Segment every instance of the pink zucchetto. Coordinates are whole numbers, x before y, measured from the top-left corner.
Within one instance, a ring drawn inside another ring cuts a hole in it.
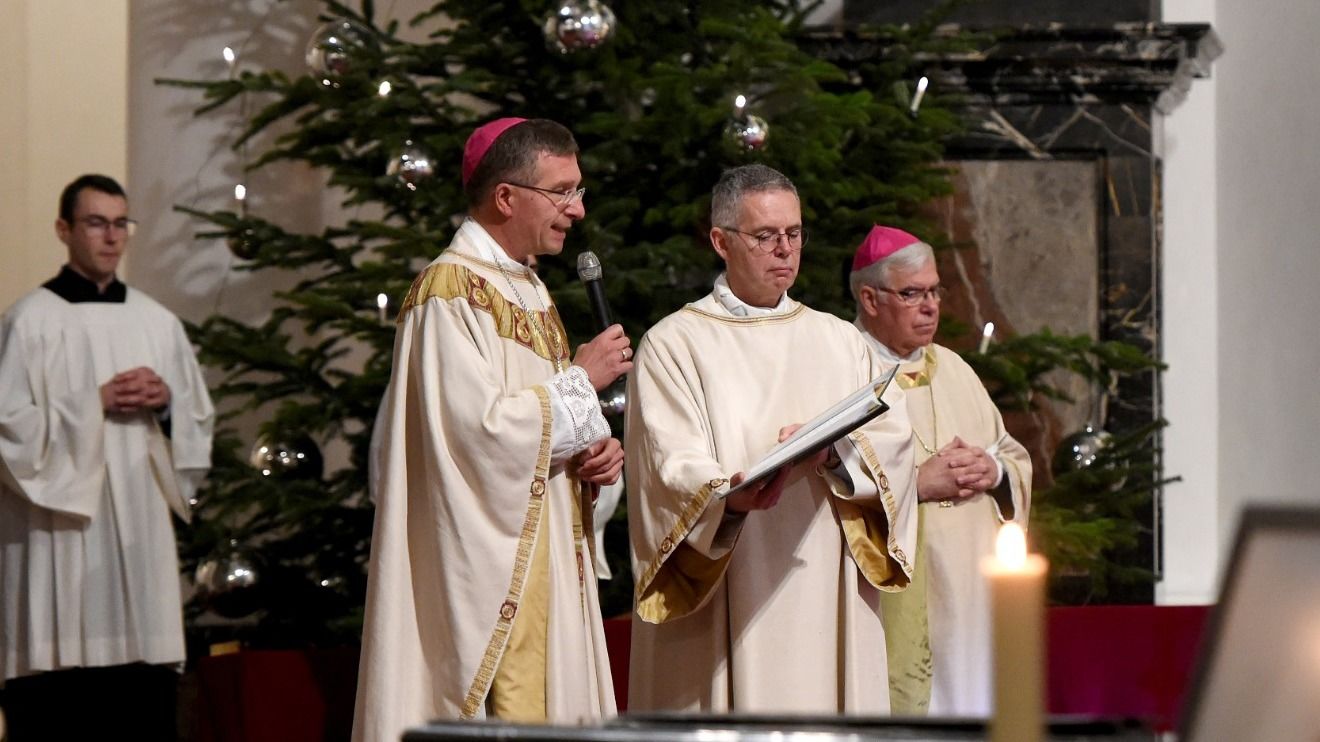
[[[853,271],[861,270],[889,256],[902,249],[923,241],[909,233],[896,228],[879,225],[875,225],[856,251],[852,266]]]
[[[494,142],[508,129],[528,119],[518,117],[507,117],[492,121],[477,128],[467,140],[465,145],[462,166],[462,183],[466,185],[474,172]]]

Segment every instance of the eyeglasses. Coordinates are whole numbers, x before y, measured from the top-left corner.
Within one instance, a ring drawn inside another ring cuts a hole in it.
[[[904,305],[911,307],[919,306],[928,299],[938,303],[942,300],[947,293],[947,289],[940,284],[926,289],[912,288],[900,290],[894,290],[883,287],[875,287],[879,290],[897,296]]]
[[[134,219],[122,218],[110,220],[100,216],[91,216],[75,218],[75,222],[82,223],[87,231],[104,233],[112,228],[117,231],[123,232],[130,237],[136,232],[137,223]]]
[[[767,230],[755,233],[744,232],[730,227],[718,227],[722,230],[739,234],[751,238],[754,242],[753,247],[763,253],[770,253],[777,248],[781,240],[785,241],[790,251],[801,250],[808,240],[808,234],[806,228],[798,227],[779,232]]]
[[[583,199],[585,192],[585,187],[581,187],[564,191],[543,188],[509,181],[504,181],[509,185],[534,191],[558,198],[550,198],[557,208],[564,209]]]

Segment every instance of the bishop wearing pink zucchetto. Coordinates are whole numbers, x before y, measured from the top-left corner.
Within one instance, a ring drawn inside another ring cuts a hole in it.
[[[979,379],[958,354],[934,342],[943,292],[932,247],[904,230],[876,225],[857,249],[849,282],[858,310],[857,324],[884,364],[900,366],[896,381],[905,389],[916,451],[920,533],[917,576],[906,593],[883,596],[890,661],[891,695],[896,713],[983,717],[991,712],[991,669],[988,592],[978,567],[983,556],[992,554],[999,525],[1007,520],[1027,524],[1032,472],[1028,452],[1005,430],[1002,418]]]
[[[589,543],[591,502],[595,488],[619,480],[624,453],[602,416],[596,393],[632,368],[630,341],[616,324],[570,354],[569,341],[549,293],[527,264],[537,256],[559,254],[574,223],[585,216],[576,141],[565,127],[545,119],[501,118],[475,129],[466,144],[460,172],[470,211],[448,247],[416,278],[400,309],[390,383],[377,418],[373,462],[376,508],[353,739],[397,741],[404,730],[432,719],[497,719],[533,723],[577,723],[615,715],[616,708],[600,614]]]

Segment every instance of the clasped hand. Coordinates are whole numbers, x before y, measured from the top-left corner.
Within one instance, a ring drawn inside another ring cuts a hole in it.
[[[593,444],[573,458],[576,476],[584,482],[600,485],[610,485],[617,482],[622,471],[624,456],[622,445],[616,438],[609,438]]]
[[[963,499],[989,491],[995,486],[998,467],[992,458],[981,448],[966,444],[958,436],[918,468],[918,499],[922,502]]]
[[[107,414],[129,414],[144,410],[157,410],[166,406],[171,398],[169,387],[152,369],[144,366],[120,373],[100,387],[100,396],[103,409]]]

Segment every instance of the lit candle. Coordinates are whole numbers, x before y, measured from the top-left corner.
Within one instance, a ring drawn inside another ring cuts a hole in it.
[[[1044,660],[1044,588],[1048,564],[1043,556],[1027,553],[1024,529],[1015,523],[1007,523],[1000,529],[996,546],[996,555],[983,560],[982,570],[989,583],[991,598],[991,614],[994,660],[994,712],[990,727],[990,741],[995,742],[1038,742],[1043,738]]]
[[[986,353],[995,328],[994,322],[987,322],[983,329],[983,335],[978,350],[980,354]]]
[[[379,293],[377,297],[378,316],[380,324],[385,324],[387,320],[386,317],[386,308],[388,304],[388,296],[384,293]]]
[[[929,84],[929,78],[923,75],[918,81],[916,86],[916,90],[910,105],[910,114],[915,116],[917,113]]]

